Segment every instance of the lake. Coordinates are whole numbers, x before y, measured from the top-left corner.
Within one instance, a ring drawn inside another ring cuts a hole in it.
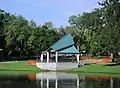
[[[120,77],[116,77],[102,76],[86,76],[74,73],[75,74],[71,73],[55,72],[43,72],[41,73],[34,74],[22,75],[16,76],[12,75],[6,76],[0,76],[0,88],[120,88]]]

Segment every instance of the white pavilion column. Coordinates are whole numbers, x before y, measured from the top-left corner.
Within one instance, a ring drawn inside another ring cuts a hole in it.
[[[79,61],[80,58],[80,55],[78,53],[77,55],[77,61],[79,64],[80,59]]]
[[[47,63],[49,63],[49,52],[47,52]]]
[[[56,58],[56,63],[58,63],[58,52],[56,50],[56,57],[55,60]]]
[[[42,64],[43,61],[43,54],[41,54],[41,55],[40,59]]]
[[[55,87],[56,88],[58,88],[58,82],[56,78]]]
[[[47,83],[46,84],[47,88],[49,88],[49,79],[47,79]]]

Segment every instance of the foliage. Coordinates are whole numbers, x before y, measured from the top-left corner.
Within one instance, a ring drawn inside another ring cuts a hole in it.
[[[78,43],[80,46],[81,51],[85,50],[86,51],[89,53],[92,53],[94,55],[110,55],[108,54],[113,53],[115,56],[120,50],[120,38],[119,40],[120,34],[120,26],[119,28],[120,20],[120,0],[104,0],[101,2],[98,3],[104,7],[96,9],[95,9],[91,12],[86,12],[82,14],[74,15],[69,18],[69,22],[71,25],[69,28],[68,26],[66,32],[71,32],[75,34],[73,35],[77,35],[81,37],[78,38],[77,36],[77,40],[80,40],[80,44]]]
[[[93,54],[92,50],[94,51],[92,46],[94,46],[93,44],[97,43],[94,41],[94,37],[96,37],[96,36],[100,30],[102,24],[100,19],[102,15],[102,13],[100,9],[96,9],[92,12],[88,13],[83,13],[82,15],[80,14],[73,16],[70,17],[69,21],[72,26],[74,30],[75,35],[79,36],[80,37],[76,39],[78,40],[76,44],[78,45],[79,43],[80,47],[80,50],[83,51],[90,52],[90,50]]]
[[[34,21],[33,20],[29,21],[25,19],[25,18],[21,16],[17,16],[13,14],[9,14],[5,12],[2,9],[0,13],[0,18],[2,22],[1,21],[0,27],[2,32],[1,33],[5,38],[5,42],[6,52],[8,52],[8,55],[12,55],[13,53],[13,56],[15,52],[17,52],[20,54],[17,56],[22,55],[20,56],[25,55],[30,56],[38,54],[38,55],[43,51],[44,51],[48,48],[49,48],[51,44],[52,44],[57,40],[58,34],[53,30],[51,29],[53,29],[52,24],[51,22],[47,22],[43,25],[38,27]],[[4,20],[8,19],[7,20],[7,21]]]
[[[3,10],[0,10],[0,35],[5,38],[5,44],[6,50],[8,53],[9,56],[12,52],[19,52],[21,56],[22,55],[27,55],[29,56],[39,54],[43,51],[47,50],[50,46],[52,44],[67,33],[71,33],[73,36],[75,42],[75,46],[79,49],[80,52],[85,51],[87,52],[85,53],[91,53],[92,55],[99,56],[108,55],[111,53],[115,55],[119,52],[120,52],[120,26],[119,28],[120,20],[120,0],[102,0],[104,1],[97,3],[103,7],[95,9],[91,12],[84,12],[84,13],[71,16],[68,21],[70,24],[70,26],[64,27],[55,28],[51,21],[47,22],[46,21],[43,25],[37,26],[37,25],[34,20],[29,21],[25,19],[25,18],[21,16],[17,16],[13,14],[8,13]]]

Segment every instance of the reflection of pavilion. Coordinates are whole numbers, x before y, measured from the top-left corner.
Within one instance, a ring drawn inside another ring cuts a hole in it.
[[[36,74],[36,82],[37,88],[115,88],[113,87],[118,88],[120,85],[120,79],[116,78],[113,79],[113,77],[105,76],[87,76],[75,74],[70,73],[58,72],[42,72],[44,73],[40,73]]]
[[[36,77],[38,88],[79,88],[80,86],[80,80],[83,79],[84,81],[84,77],[79,78],[78,75],[78,74],[63,73],[58,72],[60,73],[54,72],[42,72],[44,73],[40,73],[36,75]]]
[[[68,34],[66,35],[51,46],[46,52],[47,56],[46,57],[48,58],[42,58],[44,57],[42,52],[40,62],[38,62],[37,61],[36,66],[42,69],[53,70],[58,70],[70,68],[76,68],[78,67],[79,59],[79,51],[75,48],[73,39],[71,35],[72,34]],[[69,55],[73,56],[68,59],[68,57],[62,57],[64,56],[67,55]],[[75,55],[76,57],[76,58],[74,57]]]

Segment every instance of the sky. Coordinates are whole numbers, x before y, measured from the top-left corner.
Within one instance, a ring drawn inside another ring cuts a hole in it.
[[[102,1],[100,0],[0,0],[0,9],[2,9],[6,11],[17,15],[21,15],[27,19],[29,20],[33,19],[37,24],[42,24],[47,21],[51,21],[56,27],[65,26],[69,25],[68,21],[69,17],[73,15],[77,15],[78,13],[89,12],[93,10],[95,8],[101,7],[98,5],[98,1]]]

